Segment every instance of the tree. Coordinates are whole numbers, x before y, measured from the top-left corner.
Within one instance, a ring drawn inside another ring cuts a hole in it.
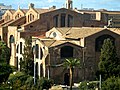
[[[110,39],[105,39],[107,40],[104,40],[103,46],[102,46],[100,59],[99,66],[99,71],[102,76],[102,80],[103,78],[104,80],[112,76],[116,76],[116,77],[120,75],[120,62],[118,57],[117,56],[116,50],[115,47]]]
[[[12,71],[12,69],[9,64],[10,56],[10,50],[4,42],[0,41],[0,83],[5,82],[9,76],[9,75]]]
[[[65,59],[64,66],[68,68],[69,68],[70,72],[69,70],[70,74],[70,90],[72,90],[73,78],[74,69],[75,67],[80,66],[80,60],[75,58],[68,58],[70,59]]]
[[[6,44],[2,41],[0,41],[0,63],[2,63],[9,64],[10,58],[10,48],[8,48]]]
[[[102,86],[102,90],[120,90],[120,78],[119,77],[115,78],[117,77],[112,77],[107,79],[105,79],[107,80],[103,82]]]
[[[33,76],[34,72],[34,61],[33,57],[32,44],[32,38],[31,37],[27,37],[25,40],[25,44],[24,48],[23,59],[20,63],[22,71],[21,69],[21,71],[25,72],[26,74],[31,75]]]

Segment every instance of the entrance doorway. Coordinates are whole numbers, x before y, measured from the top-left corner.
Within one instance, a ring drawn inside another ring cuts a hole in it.
[[[69,73],[65,73],[64,76],[64,85],[68,85],[68,87],[70,82],[69,81],[70,76]]]

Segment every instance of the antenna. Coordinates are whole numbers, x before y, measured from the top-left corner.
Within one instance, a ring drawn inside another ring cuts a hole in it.
[[[83,4],[81,4],[81,11],[83,8]]]

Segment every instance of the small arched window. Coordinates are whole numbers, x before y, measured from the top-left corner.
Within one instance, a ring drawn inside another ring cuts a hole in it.
[[[11,43],[14,43],[14,36],[12,34],[9,39],[10,44]]]

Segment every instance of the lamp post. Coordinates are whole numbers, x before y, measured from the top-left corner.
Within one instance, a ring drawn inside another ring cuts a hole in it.
[[[48,81],[50,78],[50,52],[48,55]]]
[[[35,45],[33,49],[34,59],[34,86],[36,83],[35,84],[36,75],[35,77],[36,73],[36,39],[35,41]]]
[[[100,90],[101,90],[101,73],[100,75],[99,78],[100,76],[99,86]]]
[[[83,77],[85,81],[85,51],[86,47],[84,47],[82,48],[83,52]]]

